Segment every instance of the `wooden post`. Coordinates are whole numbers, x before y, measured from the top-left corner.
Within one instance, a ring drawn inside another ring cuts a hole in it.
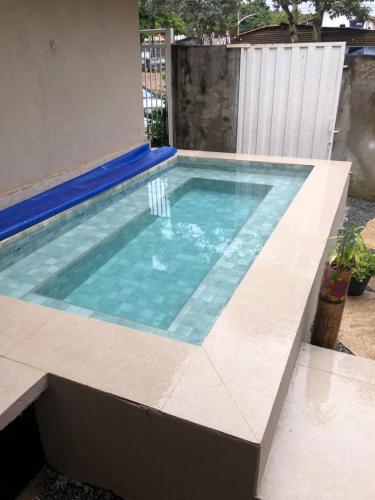
[[[330,303],[319,299],[314,325],[311,343],[318,346],[333,349],[335,346],[338,335],[342,317],[345,304],[345,302],[335,303]]]
[[[318,305],[315,317],[311,343],[318,346],[333,349],[335,346],[339,331],[349,284],[351,276],[351,270],[339,272],[331,268],[326,264],[322,280],[319,297]]]

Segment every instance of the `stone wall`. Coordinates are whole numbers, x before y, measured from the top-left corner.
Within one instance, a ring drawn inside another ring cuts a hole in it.
[[[375,56],[348,56],[344,62],[348,67],[344,69],[341,93],[336,124],[336,128],[341,130],[335,137],[332,155],[333,160],[348,160],[353,162],[351,180],[349,191],[350,195],[368,200],[375,201]]]
[[[238,97],[240,53],[240,49],[228,49],[224,46],[188,46],[174,45],[172,49],[173,68],[174,126],[174,144],[177,148],[208,151],[235,152],[236,147]]]

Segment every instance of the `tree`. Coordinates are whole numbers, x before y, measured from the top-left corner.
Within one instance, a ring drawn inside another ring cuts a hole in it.
[[[302,14],[299,7],[306,0],[273,0],[275,10],[271,10],[267,5],[265,0],[139,0],[140,24],[143,29],[151,28],[172,27],[179,33],[201,37],[203,33],[219,32],[224,33],[227,29],[234,35],[237,31],[238,18],[250,16],[241,23],[241,31],[246,31],[273,23],[285,21],[289,24],[289,30],[292,43],[298,42],[298,23],[305,19],[310,18],[312,14]],[[320,41],[323,18],[326,11],[332,18],[342,15],[355,18],[361,22],[368,17],[369,9],[362,4],[360,0],[310,0],[315,11],[313,23],[313,41]]]
[[[302,0],[274,0],[274,6],[277,10],[281,8],[285,15],[289,26],[289,31],[292,44],[298,42],[298,30],[297,26],[299,14],[298,6],[304,1]]]
[[[322,26],[324,14],[327,12],[332,19],[341,15],[345,16],[350,19],[353,18],[360,22],[365,21],[368,17],[370,12],[369,8],[362,4],[362,0],[312,0],[312,4],[314,7],[315,11],[313,23],[313,41],[321,41]]]
[[[313,19],[313,41],[321,41],[322,26],[324,14],[328,13],[331,19],[343,15],[349,18],[354,18],[361,22],[367,19],[369,15],[370,9],[362,4],[362,0],[311,0],[311,4],[314,8]],[[274,4],[275,8],[282,9],[286,16],[288,21],[291,40],[294,43],[298,42],[298,34],[297,25],[300,16],[299,5],[304,2],[300,0],[274,0]]]
[[[239,0],[175,0],[174,3],[177,13],[184,19],[187,29],[187,34],[195,34],[200,37],[204,33],[218,32],[226,29],[223,23],[227,16],[235,11]]]
[[[224,16],[222,20],[223,28],[228,29],[232,34],[237,34],[237,28],[238,20],[244,19],[239,26],[239,31],[244,32],[272,23],[272,12],[264,0],[243,0],[238,2],[236,8],[230,12],[227,16]]]
[[[288,21],[287,17],[284,11],[280,10],[272,10],[271,13],[271,23],[276,24],[283,23],[287,23]],[[301,23],[311,19],[312,15],[311,13],[302,13],[299,9],[296,15],[296,19],[297,23]]]
[[[174,28],[177,33],[186,33],[186,26],[184,20],[172,9],[170,4],[173,3],[166,0],[139,0],[139,11],[140,27],[141,29],[164,28]]]
[[[247,0],[139,0],[140,23],[142,28],[161,27],[174,27],[176,31],[200,37],[203,33],[222,32],[236,28],[237,11],[240,7],[244,12],[251,2]],[[267,10],[263,0],[254,0],[254,7],[251,7],[251,12],[255,11],[258,5],[263,5],[263,10]]]

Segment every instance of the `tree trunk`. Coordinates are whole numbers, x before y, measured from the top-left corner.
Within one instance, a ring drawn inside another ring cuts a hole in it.
[[[289,31],[292,44],[293,43],[298,43],[298,32],[296,22],[295,24],[294,20],[289,20]]]
[[[313,27],[313,41],[316,42],[320,42],[321,40],[322,31],[323,13],[318,13],[320,14],[317,14],[314,20]]]
[[[287,17],[289,26],[289,32],[292,44],[293,43],[298,43],[298,35],[297,24],[295,14],[296,11],[290,11],[288,2],[286,1],[280,1],[280,5]]]

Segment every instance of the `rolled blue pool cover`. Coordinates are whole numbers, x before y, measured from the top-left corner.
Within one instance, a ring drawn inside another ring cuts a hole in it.
[[[166,146],[152,150],[148,144],[144,144],[139,147],[88,172],[65,182],[39,194],[0,211],[0,241],[82,202],[103,192],[118,184],[127,180],[147,170],[176,154],[176,148]]]

